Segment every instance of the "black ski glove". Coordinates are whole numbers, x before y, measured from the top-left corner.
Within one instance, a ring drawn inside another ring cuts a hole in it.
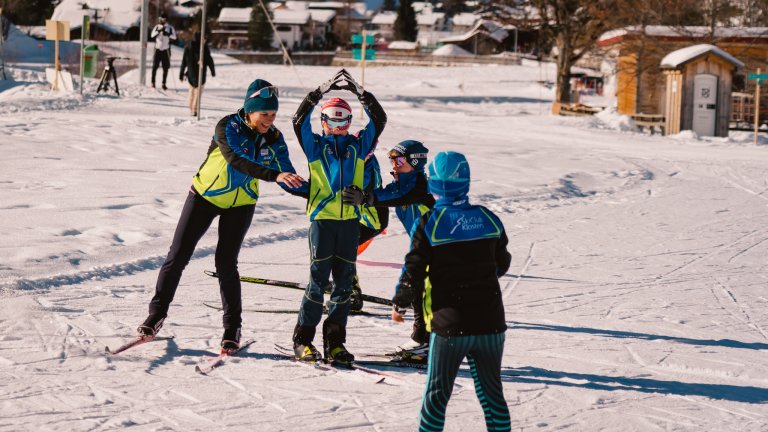
[[[322,98],[323,94],[319,87],[317,89],[310,92],[306,98],[308,102],[312,105],[317,105]]]
[[[339,86],[341,90],[342,89],[348,90],[354,94],[359,98],[361,97],[364,91],[361,85],[356,82],[349,72],[344,69],[340,71],[341,76],[346,82],[346,84]]]
[[[361,204],[371,205],[373,202],[373,195],[366,192],[355,185],[347,187],[342,191],[342,200],[345,204],[356,205],[363,205]]]
[[[417,293],[417,288],[410,282],[401,280],[397,287],[396,293],[392,300],[393,301],[393,305],[398,311],[410,307]]]

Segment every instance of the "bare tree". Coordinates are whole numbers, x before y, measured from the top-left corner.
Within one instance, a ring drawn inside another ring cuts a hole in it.
[[[532,4],[538,9],[541,19],[541,26],[542,35],[553,41],[556,49],[557,78],[556,83],[556,103],[570,103],[570,70],[573,65],[595,46],[597,39],[607,30],[614,28],[615,1],[603,0],[532,0]]]

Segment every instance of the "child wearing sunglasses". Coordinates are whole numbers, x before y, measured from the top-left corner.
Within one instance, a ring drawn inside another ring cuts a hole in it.
[[[232,352],[239,348],[242,309],[240,280],[237,266],[240,248],[252,221],[259,192],[259,180],[277,182],[288,189],[299,189],[306,186],[304,180],[296,174],[288,156],[288,151],[283,135],[273,124],[278,108],[277,90],[268,81],[257,79],[248,87],[243,107],[235,113],[225,116],[217,124],[204,162],[192,179],[192,186],[184,204],[168,255],[159,272],[155,294],[149,305],[149,315],[138,329],[140,336],[151,339],[157,335],[166,317],[184,269],[190,260],[197,244],[214,220],[218,216],[218,242],[215,254],[215,263],[222,301],[224,334],[221,343],[222,354]]]
[[[354,281],[356,257],[360,231],[358,219],[359,213],[357,206],[345,204],[341,198],[341,191],[352,184],[362,189],[364,178],[364,165],[386,123],[386,114],[374,96],[361,88],[348,72],[341,70],[329,80],[308,94],[297,110],[293,120],[295,132],[308,160],[310,173],[307,212],[310,222],[309,237],[311,260],[309,285],[302,301],[293,336],[294,355],[300,361],[317,362],[323,358],[312,343],[323,312],[324,288],[329,285],[329,277],[333,276],[328,315],[323,324],[323,343],[325,359],[333,363],[350,364],[355,357],[345,348],[347,319],[350,311],[350,298]],[[312,131],[311,115],[314,108],[326,93],[332,90],[348,90],[357,96],[371,121],[357,134],[349,134],[353,111],[347,102],[339,98],[332,98],[323,105],[321,111],[322,135]]]
[[[407,140],[399,143],[390,150],[388,154],[391,163],[394,180],[384,188],[374,189],[371,193],[351,186],[343,190],[343,198],[346,203],[381,208],[395,207],[395,212],[407,233],[411,233],[413,227],[421,216],[433,208],[435,201],[432,195],[428,193],[427,180],[424,170],[426,166],[428,150],[423,143],[413,140]],[[413,328],[410,340],[395,348],[395,354],[407,361],[425,364],[429,349],[429,336],[424,319],[422,302],[419,298],[413,300],[414,318]],[[393,311],[393,319],[403,323],[403,310]]]

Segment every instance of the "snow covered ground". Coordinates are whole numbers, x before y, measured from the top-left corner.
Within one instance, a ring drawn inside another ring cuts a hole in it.
[[[625,120],[609,114],[583,120],[548,116],[552,90],[537,84],[554,78],[553,69],[526,62],[523,66],[446,68],[368,68],[365,87],[378,96],[390,118],[376,154],[385,165],[385,151],[402,139],[421,139],[432,151],[457,150],[467,154],[472,170],[471,199],[499,213],[509,234],[513,265],[502,281],[509,327],[504,360],[504,389],[516,431],[768,431],[768,307],[766,254],[768,250],[768,145],[753,146],[750,134],[700,139],[687,132],[671,138],[636,134]],[[383,383],[375,384],[373,375],[319,371],[273,357],[275,343],[288,346],[296,315],[244,312],[244,337],[257,340],[247,352],[206,377],[194,373],[195,363],[216,353],[221,335],[221,313],[202,304],[218,301],[216,282],[202,272],[213,267],[215,227],[207,234],[186,271],[162,334],[176,336],[172,341],[147,344],[111,358],[103,350],[127,342],[143,318],[193,174],[203,160],[216,121],[241,106],[245,87],[257,76],[281,86],[279,126],[285,133],[299,174],[307,175],[306,161],[291,130],[290,118],[306,92],[331,75],[335,68],[220,64],[204,95],[202,122],[187,115],[185,86],[170,78],[167,95],[138,86],[135,72],[119,78],[123,95],[95,95],[96,81],[87,82],[86,96],[49,94],[36,67],[13,68],[15,83],[0,83],[0,379],[0,431],[35,430],[99,431],[114,430],[312,430],[399,431],[415,429],[425,377],[423,371],[392,369]],[[241,254],[241,274],[306,282],[308,278],[307,224],[303,201],[264,183],[255,218]],[[409,240],[394,217],[389,230],[361,256],[358,269],[365,293],[390,297]],[[347,347],[359,357],[391,349],[408,338],[411,328],[380,317],[351,317]],[[447,431],[483,431],[483,417],[468,372],[462,372],[448,408]],[[244,308],[298,309],[300,291],[244,284]],[[372,312],[387,312],[377,305],[365,305]]]

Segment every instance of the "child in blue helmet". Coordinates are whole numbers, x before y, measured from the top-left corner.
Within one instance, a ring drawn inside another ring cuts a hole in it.
[[[435,200],[428,192],[427,180],[425,172],[428,150],[421,142],[414,140],[406,140],[397,144],[390,150],[388,155],[392,166],[392,173],[394,180],[384,188],[375,189],[371,192],[351,187],[344,190],[343,199],[350,204],[364,205],[379,208],[395,207],[396,215],[403,225],[406,232],[410,234],[414,225],[422,215],[434,207]],[[413,301],[414,315],[413,329],[410,340],[394,349],[396,354],[411,361],[422,361],[426,359],[429,347],[429,336],[424,319],[421,298]]]
[[[508,240],[500,219],[485,207],[470,204],[467,195],[470,183],[470,172],[468,162],[462,154],[454,152],[440,152],[429,166],[429,189],[436,199],[435,207],[420,218],[412,233],[411,251],[406,256],[400,287],[393,300],[396,307],[405,308],[417,298],[424,297],[424,312],[428,330],[432,332],[429,354],[428,378],[420,414],[420,431],[443,430],[446,409],[460,365],[466,356],[474,380],[476,392],[484,411],[487,430],[511,431],[509,411],[504,398],[500,372],[506,329],[504,310],[498,278],[508,270],[511,258],[507,248]]]
[[[347,319],[350,311],[350,299],[354,283],[355,267],[360,232],[358,207],[343,203],[341,193],[346,186],[355,185],[361,189],[364,185],[366,157],[370,154],[386,124],[386,114],[374,96],[361,88],[348,72],[342,69],[332,78],[308,94],[300,105],[293,119],[294,130],[308,161],[310,174],[307,212],[310,222],[309,239],[311,256],[309,285],[303,298],[293,336],[294,355],[298,361],[315,362],[323,358],[313,343],[317,326],[322,318],[324,290],[332,275],[334,282],[330,297],[329,313],[322,326],[325,359],[333,363],[348,364],[354,361],[354,356],[345,348]],[[341,98],[330,98],[321,107],[322,135],[313,131],[311,121],[312,110],[330,90],[347,90],[356,95],[371,120],[357,135],[349,134],[352,119],[351,106]]]

